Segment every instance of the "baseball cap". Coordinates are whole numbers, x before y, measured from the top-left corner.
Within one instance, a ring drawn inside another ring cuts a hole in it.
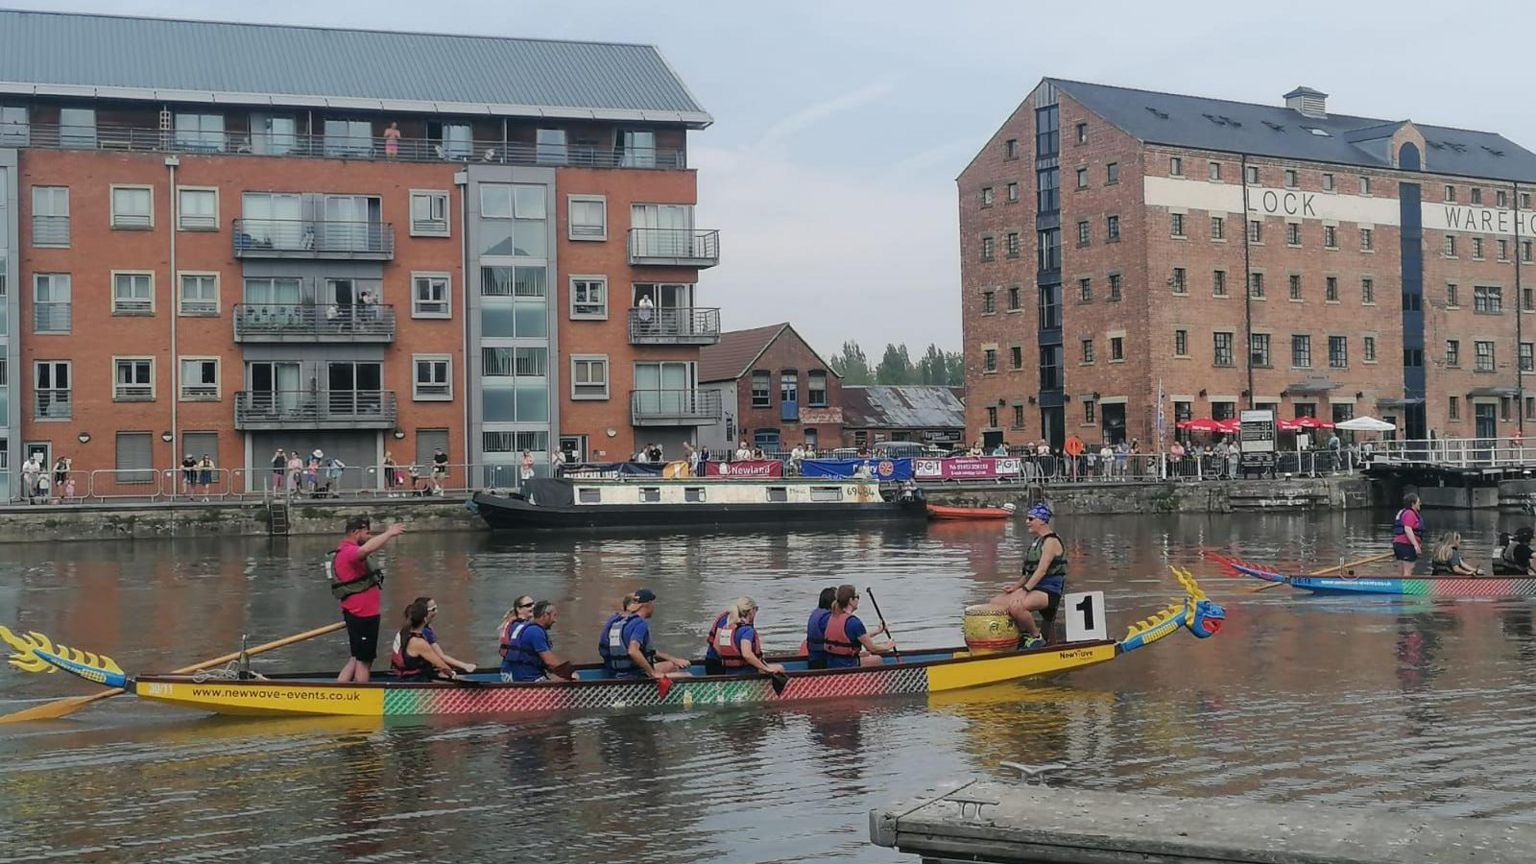
[[[653,602],[657,599],[657,595],[649,589],[643,588],[636,591],[633,595],[637,603],[644,603]]]

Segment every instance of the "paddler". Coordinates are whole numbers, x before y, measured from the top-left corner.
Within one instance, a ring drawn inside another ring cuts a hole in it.
[[[1004,607],[1026,635],[1021,639],[1020,647],[1029,649],[1045,642],[1033,613],[1039,610],[1046,621],[1054,621],[1063,591],[1068,563],[1062,539],[1051,528],[1053,513],[1048,504],[1040,501],[1027,511],[1026,524],[1034,539],[1025,554],[1020,578],[1005,587],[1004,593],[991,601],[993,605]]]
[[[804,648],[807,658],[807,667],[811,669],[827,669],[827,656],[825,646],[825,634],[837,593],[837,587],[829,586],[821,590],[818,600],[818,606],[809,616],[806,630],[807,634]]]
[[[406,623],[396,636],[395,663],[399,677],[409,680],[428,680],[440,676],[451,679],[457,677],[457,670],[443,659],[434,642],[428,640],[426,633],[429,619],[435,611],[435,604],[423,597],[412,602],[405,611]]]
[[[557,617],[557,610],[553,601],[541,600],[534,603],[531,620],[515,622],[509,633],[508,648],[501,667],[501,677],[504,682],[533,682],[551,680],[570,680],[575,676],[571,664],[560,659],[553,651],[549,631],[553,627]]]
[[[836,597],[827,623],[824,637],[828,668],[846,668],[881,665],[881,655],[893,653],[898,649],[894,640],[882,644],[874,642],[872,637],[885,632],[885,625],[869,632],[863,622],[854,614],[858,608],[860,598],[854,585],[844,584],[837,588]]]
[[[655,611],[656,596],[653,591],[643,588],[623,598],[624,611],[611,617],[605,625],[599,648],[607,674],[615,678],[650,678],[687,677],[688,660],[663,653],[652,648],[648,621]]]
[[[709,632],[706,653],[706,674],[750,674],[755,671],[771,675],[784,672],[782,665],[762,660],[761,642],[755,627],[755,620],[758,609],[757,603],[750,597],[741,597],[732,602],[731,607],[717,616]]]

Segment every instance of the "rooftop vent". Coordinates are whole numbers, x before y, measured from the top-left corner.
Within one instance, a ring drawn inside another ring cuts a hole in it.
[[[1271,121],[1266,120],[1261,122],[1269,128],[1278,132],[1283,132],[1285,129],[1285,125]]]
[[[1486,145],[1481,145],[1483,150],[1496,157],[1502,157],[1505,155],[1503,150],[1490,147]]]
[[[1169,114],[1151,106],[1145,106],[1147,111],[1160,119],[1169,119]]]
[[[1330,137],[1330,133],[1323,129],[1315,127],[1303,127],[1314,136],[1325,137]]]
[[[1283,96],[1286,106],[1307,117],[1320,118],[1326,117],[1326,102],[1327,94],[1305,86],[1299,86]]]

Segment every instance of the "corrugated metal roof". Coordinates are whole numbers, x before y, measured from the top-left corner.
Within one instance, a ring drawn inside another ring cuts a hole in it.
[[[443,110],[514,113],[507,108],[566,110],[577,112],[651,112],[655,119],[707,124],[711,120],[654,46],[124,17],[119,16],[0,10],[0,81],[52,88],[100,88],[104,97],[121,90],[182,91],[211,100],[213,94],[247,94],[280,103],[287,97],[455,103]]]
[[[1384,147],[1367,147],[1367,142],[1389,136],[1404,122],[1331,114],[1322,118],[1309,117],[1282,105],[1264,105],[1054,79],[1045,79],[1098,115],[1143,142],[1247,154],[1383,168],[1392,166]],[[1536,181],[1536,155],[1495,133],[1413,123],[1428,143],[1422,160],[1428,173],[1506,180]]]
[[[965,426],[964,407],[952,388],[940,385],[873,385],[867,386],[843,385],[844,428],[883,428],[906,429],[961,428]]]

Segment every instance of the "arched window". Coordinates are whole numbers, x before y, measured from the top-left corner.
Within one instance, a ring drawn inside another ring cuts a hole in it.
[[[1416,171],[1421,169],[1420,151],[1413,142],[1405,142],[1399,149],[1399,168],[1403,170],[1412,170]]]

